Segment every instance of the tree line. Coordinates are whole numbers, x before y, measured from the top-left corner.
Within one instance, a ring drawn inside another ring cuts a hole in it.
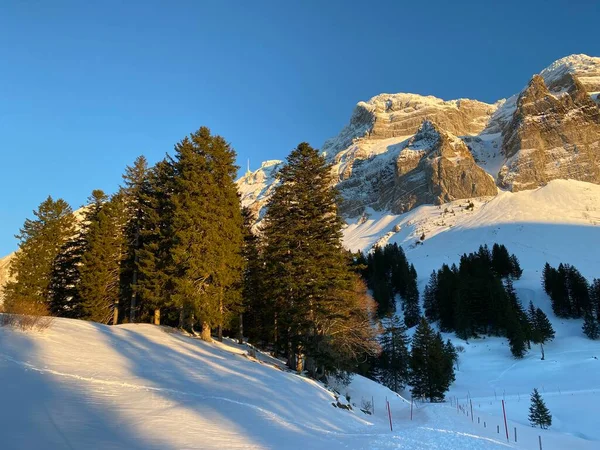
[[[513,280],[521,278],[522,272],[518,259],[514,254],[510,254],[504,245],[494,244],[491,251],[486,245],[480,246],[478,251],[461,256],[459,266],[444,264],[439,270],[432,273],[424,292],[424,307],[426,317],[433,322],[438,322],[442,331],[454,332],[464,340],[481,335],[491,335],[504,336],[508,338],[512,354],[517,358],[522,358],[532,343],[540,344],[543,360],[545,355],[543,345],[554,338],[554,331],[549,320],[543,311],[530,303],[526,312],[517,296],[513,286]]]
[[[544,290],[550,297],[553,311],[558,317],[567,318],[584,318],[583,331],[586,336],[591,339],[600,339],[600,279],[594,279],[590,284],[574,266],[562,263],[555,268],[546,263],[543,270],[542,283]]]
[[[19,248],[9,268],[14,280],[5,286],[5,312],[25,312],[24,305],[35,305],[38,313],[107,323],[146,322],[175,326],[199,333],[202,339],[222,338],[224,334],[244,338],[286,359],[289,367],[317,378],[354,369],[358,361],[380,351],[373,325],[375,305],[355,267],[354,259],[341,245],[342,220],[337,211],[338,194],[332,183],[330,167],[317,151],[304,142],[292,151],[280,173],[260,229],[251,230],[256,219],[249,210],[242,208],[235,183],[235,152],[223,138],[212,134],[204,126],[175,145],[174,153],[150,167],[142,155],[124,173],[122,187],[112,197],[99,190],[93,191],[86,205],[76,215],[63,199],[46,198],[18,233]]]

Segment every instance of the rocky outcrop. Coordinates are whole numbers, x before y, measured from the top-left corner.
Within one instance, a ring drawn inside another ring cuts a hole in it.
[[[514,191],[536,188],[553,179],[572,179],[596,183],[600,183],[600,110],[576,75],[564,70],[560,76],[551,77],[551,86],[547,86],[542,75],[535,75],[528,85],[518,97],[512,119],[503,130],[502,148],[506,161],[498,176],[498,183],[500,187]]]
[[[477,166],[467,146],[457,137],[444,131],[430,121],[424,121],[419,130],[413,138],[389,152],[357,166],[352,177],[338,184],[343,200],[340,208],[343,215],[356,216],[362,213],[367,206],[378,210],[385,209],[397,214],[405,212],[421,204],[441,204],[453,200],[496,195],[497,191],[494,180],[484,170]]]
[[[334,172],[338,179],[345,180],[351,176],[355,161],[368,159],[378,154],[388,152],[388,146],[393,146],[415,134],[424,120],[428,120],[445,130],[455,135],[471,135],[480,133],[487,125],[492,115],[501,103],[492,105],[474,100],[464,99],[447,101],[431,96],[400,93],[398,94],[381,94],[372,98],[368,102],[358,102],[349,122],[336,137],[325,142],[322,149],[334,166]]]

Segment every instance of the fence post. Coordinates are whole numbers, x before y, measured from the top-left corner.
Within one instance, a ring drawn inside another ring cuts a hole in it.
[[[472,422],[474,422],[473,411],[472,401],[470,398],[470,404],[471,414]]]
[[[372,395],[372,404],[373,416],[375,413],[374,402],[374,398]]]
[[[484,420],[484,428],[486,428],[486,423]]]
[[[542,442],[540,434],[538,437],[539,439],[539,449],[542,450],[543,450],[542,447]]]
[[[411,401],[410,418],[412,422],[413,419],[413,399],[411,395]]]
[[[505,427],[507,441],[509,441],[509,436],[507,424],[506,414],[505,409],[505,405],[504,400],[502,400],[502,404],[503,412]]]
[[[517,429],[518,428],[514,427],[514,439],[516,443],[517,441]]]
[[[388,412],[390,426],[390,430],[393,431],[392,421],[391,410],[389,403],[390,402],[386,400]]]
[[[499,435],[499,425],[497,425],[497,432]]]

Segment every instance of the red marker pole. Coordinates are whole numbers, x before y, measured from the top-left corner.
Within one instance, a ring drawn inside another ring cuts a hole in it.
[[[509,440],[509,436],[508,431],[507,422],[505,409],[505,405],[504,400],[502,400],[502,404],[503,412],[505,427],[507,441]]]

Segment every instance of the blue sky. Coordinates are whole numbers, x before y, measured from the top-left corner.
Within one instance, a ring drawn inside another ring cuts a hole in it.
[[[142,153],[154,164],[183,137],[204,124],[230,141],[239,154],[239,164],[245,167],[248,157],[254,169],[265,159],[282,159],[302,140],[320,148],[325,139],[336,134],[347,121],[356,102],[383,92],[411,92],[436,95],[445,99],[467,97],[492,102],[515,93],[524,86],[532,75],[562,56],[580,52],[600,57],[598,30],[599,2],[582,0],[572,7],[565,1],[440,2],[400,1],[357,2],[347,1],[118,1],[6,0],[0,6],[0,257],[16,248],[15,232],[48,194],[66,199],[75,208],[80,207],[94,188],[115,192],[124,168]]]

